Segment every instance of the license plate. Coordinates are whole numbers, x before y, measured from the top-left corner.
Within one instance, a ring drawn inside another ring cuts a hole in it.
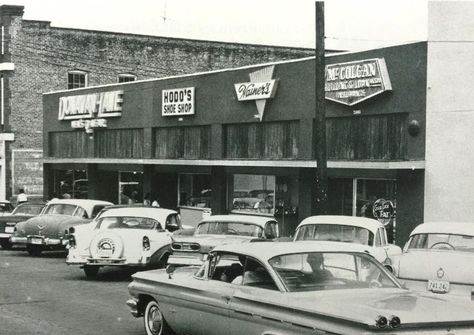
[[[102,249],[98,251],[98,253],[99,257],[104,258],[110,258],[112,255],[112,250],[110,249]]]
[[[5,227],[5,233],[13,233],[14,231],[14,227]]]
[[[39,245],[43,244],[43,239],[41,238],[31,238],[30,242],[32,243],[30,244],[39,244]]]
[[[449,292],[450,284],[448,281],[433,280],[429,280],[428,283],[428,290],[433,292],[436,293],[445,293]]]

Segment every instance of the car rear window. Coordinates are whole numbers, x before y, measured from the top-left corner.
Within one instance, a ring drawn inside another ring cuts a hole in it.
[[[104,217],[99,219],[97,224],[97,228],[102,229],[141,229],[148,230],[156,228],[160,228],[161,226],[158,221],[150,218],[138,217]]]
[[[261,237],[263,230],[262,228],[254,224],[249,223],[233,222],[224,222],[221,221],[217,222],[205,222],[200,224],[195,231],[195,235],[206,234],[229,235],[237,235],[255,237]]]

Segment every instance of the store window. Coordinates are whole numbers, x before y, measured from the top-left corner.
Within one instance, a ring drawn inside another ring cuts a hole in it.
[[[252,213],[275,214],[275,176],[267,175],[249,175],[237,174],[233,176],[233,187],[232,212],[237,213]]]
[[[180,206],[185,206],[203,208],[211,208],[212,193],[211,184],[211,175],[207,174],[179,174],[179,197],[178,201]]]
[[[76,199],[88,199],[88,179],[86,170],[76,170],[68,169],[66,170],[55,170],[54,175],[54,193],[51,198],[60,198],[67,199],[71,198]]]
[[[143,173],[138,171],[120,171],[119,174],[119,204],[126,204],[143,203]]]
[[[68,74],[68,89],[72,89],[86,87],[87,85],[87,72],[83,71],[75,70],[73,71],[69,71]]]

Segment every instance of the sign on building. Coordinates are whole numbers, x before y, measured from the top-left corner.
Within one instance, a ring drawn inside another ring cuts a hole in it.
[[[166,90],[162,90],[162,116],[172,116],[191,115],[195,114],[194,95],[194,87],[189,87],[185,88],[171,89]]]
[[[351,106],[382,93],[392,88],[385,61],[383,58],[372,59],[343,63],[331,64],[326,66],[326,72],[325,95],[326,99]]]

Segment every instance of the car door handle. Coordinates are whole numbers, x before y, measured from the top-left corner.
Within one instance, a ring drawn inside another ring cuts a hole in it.
[[[222,296],[223,299],[227,302],[229,302],[231,300],[231,296]]]

